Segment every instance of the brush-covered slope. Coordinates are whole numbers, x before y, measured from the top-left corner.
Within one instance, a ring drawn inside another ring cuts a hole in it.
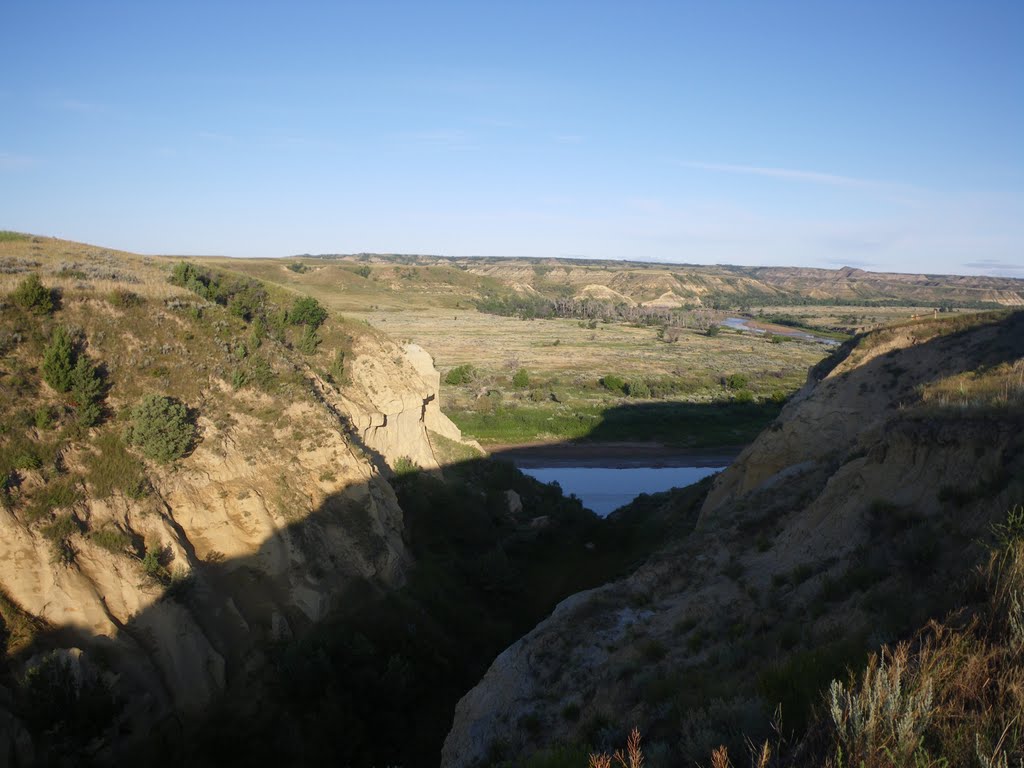
[[[388,478],[394,465],[436,468],[432,439],[459,440],[459,432],[438,410],[438,374],[421,348],[402,347],[363,325],[327,316],[315,301],[231,273],[56,240],[7,234],[0,242],[0,627],[5,661],[0,682],[0,710],[25,661],[57,647],[74,663],[75,675],[102,675],[136,724],[150,723],[171,709],[196,711],[258,668],[265,643],[299,635],[344,600],[345,590],[386,590],[403,584],[410,561],[403,538],[404,518]]]
[[[743,737],[762,738],[778,704],[789,728],[800,728],[823,688],[881,643],[898,638],[957,604],[959,584],[985,550],[978,540],[1024,493],[1024,313],[998,313],[910,323],[862,336],[812,371],[807,384],[776,420],[714,483],[691,535],[664,550],[627,579],[566,599],[550,617],[497,658],[481,682],[460,701],[442,760],[446,767],[493,763],[559,744],[603,749],[622,746],[628,727],[640,726],[652,765],[685,765],[708,760],[711,750],[724,742],[742,751]]]

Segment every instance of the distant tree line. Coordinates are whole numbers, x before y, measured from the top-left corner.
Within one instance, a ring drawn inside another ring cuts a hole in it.
[[[537,295],[493,294],[486,295],[476,303],[478,310],[486,313],[525,319],[568,318],[603,321],[618,321],[651,325],[678,325],[678,319],[698,309],[724,311],[750,311],[750,306],[835,306],[880,307],[927,307],[946,312],[956,309],[1000,309],[1000,304],[983,301],[944,300],[939,302],[909,297],[865,298],[845,298],[835,297],[813,298],[796,295],[758,294],[711,294],[704,297],[700,306],[695,303],[678,308],[652,307],[589,298],[549,297]]]
[[[650,325],[658,325],[671,321],[674,312],[671,308],[638,306],[595,299],[559,298],[551,299],[539,296],[508,295],[504,296],[491,295],[477,301],[477,308],[482,312],[525,319],[546,318],[568,318],[589,321],[619,321]]]

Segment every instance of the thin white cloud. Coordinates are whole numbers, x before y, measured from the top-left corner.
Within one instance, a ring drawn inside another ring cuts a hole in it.
[[[830,185],[844,187],[858,187],[862,188],[888,186],[885,182],[814,171],[764,166],[757,166],[734,164],[699,162],[681,162],[681,166],[697,169],[717,172],[763,176],[780,179]]]

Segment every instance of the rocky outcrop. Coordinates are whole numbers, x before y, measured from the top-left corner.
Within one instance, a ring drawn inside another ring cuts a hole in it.
[[[880,632],[907,630],[943,606],[951,583],[971,567],[971,543],[1024,492],[1024,419],[1019,410],[940,409],[921,403],[921,388],[947,377],[1012,362],[1024,366],[1024,312],[992,321],[919,323],[870,335],[812,372],[807,385],[774,423],[713,483],[694,532],[644,563],[630,578],[573,597],[497,658],[479,684],[460,701],[443,752],[443,766],[476,765],[501,745],[520,757],[544,745],[582,740],[585,726],[600,721],[623,730],[636,724],[653,739],[668,739],[672,755],[704,761],[719,742],[709,741],[722,710],[749,724],[759,716],[765,724],[777,701],[766,701],[759,686],[768,664],[782,665],[800,651],[878,644]],[[703,708],[719,698],[715,718]],[[824,674],[842,675],[843,663]]]
[[[404,457],[424,469],[436,469],[438,465],[427,437],[427,430],[457,441],[462,441],[461,431],[440,411],[440,376],[427,352],[415,344],[407,344],[400,350],[396,349],[390,361],[378,354],[362,354],[356,360],[351,372],[359,398],[342,398],[342,407],[352,420],[361,440],[367,447],[383,456],[391,466]]]

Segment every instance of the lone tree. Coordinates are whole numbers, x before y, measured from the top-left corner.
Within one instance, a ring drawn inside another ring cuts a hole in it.
[[[103,398],[103,382],[96,367],[84,355],[79,357],[71,375],[71,391],[75,404],[76,417],[79,425],[83,427],[91,427],[99,422],[103,414],[103,410],[101,402]]]
[[[315,298],[304,296],[296,299],[288,313],[288,322],[293,325],[305,325],[315,330],[327,319],[327,312]]]
[[[150,393],[129,413],[131,422],[126,433],[126,438],[129,444],[136,445],[146,457],[162,463],[166,463],[184,456],[192,446],[196,435],[196,429],[185,406],[175,399]]]
[[[54,306],[52,292],[42,284],[37,274],[32,273],[23,280],[16,288],[11,297],[16,305],[40,315],[52,313]]]
[[[43,378],[54,390],[64,393],[71,389],[73,382],[73,373],[75,365],[75,355],[71,335],[64,326],[56,326],[54,330],[50,342],[44,350],[42,369]]]

